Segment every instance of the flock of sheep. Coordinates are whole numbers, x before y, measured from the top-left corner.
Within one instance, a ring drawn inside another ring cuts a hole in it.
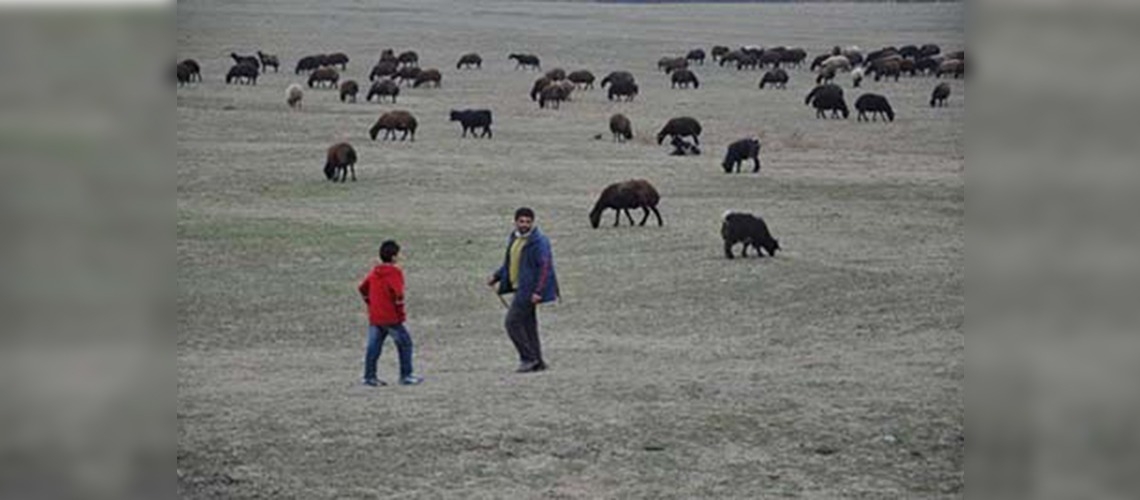
[[[843,89],[832,81],[841,73],[850,73],[855,88],[867,77],[898,80],[902,74],[964,77],[965,51],[944,54],[936,44],[887,47],[864,54],[858,47],[836,48],[813,59],[808,68],[816,74],[816,84],[804,101],[815,109],[817,118],[850,116]],[[766,69],[758,88],[785,88],[790,76],[784,68],[802,68],[808,55],[802,48],[769,47],[743,47],[733,50],[725,46],[713,46],[709,54],[718,67],[735,64],[737,71]],[[396,102],[402,84],[440,86],[443,74],[436,68],[421,69],[417,52],[385,50],[369,73],[370,87],[365,99]],[[604,210],[615,210],[614,227],[620,223],[622,213],[634,225],[630,210],[642,209],[641,225],[645,225],[652,213],[660,226],[664,223],[657,206],[661,196],[647,180],[637,179],[611,184],[605,188],[588,216],[593,227],[598,228]],[[721,231],[726,258],[732,259],[734,244],[743,243],[742,257],[751,245],[759,256],[772,255],[781,248],[761,217],[731,211],[724,214]],[[308,73],[308,88],[331,87],[339,90],[339,100],[355,102],[361,86],[354,80],[340,80],[340,71],[346,70],[350,59],[343,53],[307,55],[298,61],[293,74]],[[529,96],[542,108],[558,109],[576,90],[594,88],[595,75],[586,70],[569,72],[557,67],[546,72],[533,84]],[[657,134],[658,145],[670,137],[674,155],[698,154],[702,127],[695,118],[684,116],[670,119]],[[670,77],[671,88],[698,89],[701,84],[691,65],[704,65],[706,52],[697,48],[680,57],[661,57],[656,66]],[[276,73],[280,65],[277,56],[257,51],[255,57],[230,53],[234,63],[225,76],[226,83],[256,85],[258,75],[272,67]],[[414,140],[418,120],[405,109],[384,112],[368,132],[373,141],[383,132],[384,140]],[[324,170],[327,180],[345,182],[350,175],[355,182],[356,150],[344,141],[328,148]],[[760,171],[759,140],[745,137],[729,144],[722,166],[726,173],[739,172],[742,162],[752,160],[754,173]],[[473,137],[492,138],[492,112],[486,109],[451,110],[450,120],[461,123],[463,138],[470,132]],[[629,71],[613,71],[599,81],[609,100],[631,101],[640,91],[635,78]],[[858,120],[894,120],[895,113],[885,95],[864,92],[854,102]],[[179,87],[201,80],[200,65],[191,58],[178,63],[176,76]],[[622,142],[633,138],[631,119],[619,113],[612,116],[608,125],[615,141]],[[542,70],[540,58],[534,54],[509,54],[518,69]],[[940,81],[931,92],[930,107],[944,106],[950,94],[950,85]],[[286,88],[286,104],[299,110],[304,96],[304,88],[295,82]],[[470,53],[460,56],[455,69],[480,69],[484,60],[479,54]]]

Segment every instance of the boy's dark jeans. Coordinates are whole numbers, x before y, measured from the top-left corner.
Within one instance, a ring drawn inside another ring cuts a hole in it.
[[[383,343],[387,336],[391,334],[398,350],[401,379],[412,375],[413,371],[412,357],[413,353],[413,344],[409,333],[403,324],[381,326],[377,325],[370,325],[364,366],[364,380],[377,380],[377,365],[382,349]]]

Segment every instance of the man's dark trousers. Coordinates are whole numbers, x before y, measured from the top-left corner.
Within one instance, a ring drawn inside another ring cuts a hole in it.
[[[531,302],[529,297],[523,297],[516,294],[515,300],[512,301],[505,320],[505,326],[509,336],[519,354],[520,362],[524,365],[543,365],[540,341],[538,335],[536,305]]]

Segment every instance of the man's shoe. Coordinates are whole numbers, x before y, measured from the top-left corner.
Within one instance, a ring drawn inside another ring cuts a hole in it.
[[[520,365],[516,371],[518,373],[526,373],[538,371],[540,370],[540,363],[533,362],[531,363],[524,363]]]
[[[534,368],[533,371],[543,371],[547,370],[547,366],[544,361],[539,361]]]
[[[402,378],[398,381],[400,385],[417,385],[423,382],[423,378],[414,375],[410,375]]]
[[[366,386],[373,387],[385,386],[388,384],[382,380],[376,379],[365,379],[362,384]]]

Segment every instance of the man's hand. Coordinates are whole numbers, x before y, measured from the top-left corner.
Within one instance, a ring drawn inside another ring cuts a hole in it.
[[[538,304],[540,303],[542,299],[540,294],[536,293],[532,294],[531,299],[532,304]]]

